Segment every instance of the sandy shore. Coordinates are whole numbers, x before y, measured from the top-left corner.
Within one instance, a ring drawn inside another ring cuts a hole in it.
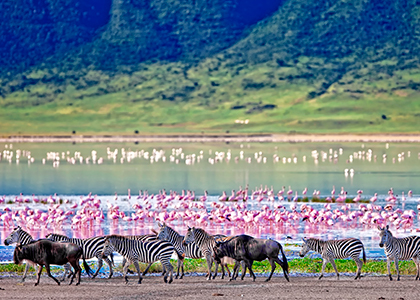
[[[178,142],[182,143],[189,142],[284,142],[292,143],[307,142],[395,142],[420,143],[420,134],[321,134],[310,134],[306,135],[294,134],[236,134],[214,135],[200,135],[196,134],[170,135],[78,135],[39,135],[35,136],[23,135],[0,136],[0,143],[36,142],[38,143],[47,142],[61,142],[65,143],[114,142],[146,143],[153,142]]]
[[[122,277],[107,279],[90,279],[83,277],[80,286],[69,286],[65,283],[59,286],[50,278],[42,277],[39,286],[34,287],[35,277],[29,277],[25,283],[21,283],[19,278],[0,278],[0,299],[7,299],[138,299],[147,300],[166,299],[248,299],[256,300],[274,299],[321,299],[325,300],[332,299],[419,299],[419,282],[414,280],[414,276],[403,276],[400,281],[391,281],[385,276],[369,276],[356,281],[352,277],[342,276],[339,281],[334,277],[327,277],[319,280],[315,277],[292,277],[288,283],[283,277],[273,277],[272,281],[266,282],[259,276],[255,283],[247,276],[244,281],[239,280],[234,282],[218,279],[209,282],[203,277],[194,276],[175,281],[171,284],[164,284],[161,277],[145,277],[139,286],[135,277],[130,277],[130,282],[126,285]]]

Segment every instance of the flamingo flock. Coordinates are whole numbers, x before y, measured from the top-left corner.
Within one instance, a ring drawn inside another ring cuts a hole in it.
[[[241,228],[283,226],[322,226],[331,228],[335,226],[345,227],[351,225],[362,227],[375,227],[389,224],[398,228],[413,230],[419,218],[420,204],[414,209],[405,209],[406,196],[397,197],[391,187],[383,205],[377,205],[377,193],[368,200],[362,198],[363,191],[358,190],[355,199],[347,199],[347,193],[342,187],[342,192],[336,198],[332,190],[332,197],[323,198],[323,203],[315,203],[318,194],[308,201],[305,190],[301,197],[289,187],[287,192],[283,186],[276,195],[273,188],[264,187],[255,188],[250,195],[248,185],[243,190],[241,186],[238,191],[233,190],[229,197],[224,190],[221,196],[209,196],[206,190],[202,196],[197,197],[194,191],[184,190],[180,193],[171,190],[168,194],[164,188],[155,195],[151,195],[146,191],[139,191],[138,197],[132,198],[130,191],[122,199],[117,195],[111,200],[103,201],[96,195],[81,196],[79,200],[63,200],[55,194],[42,199],[21,195],[9,198],[1,197],[0,202],[3,207],[0,213],[0,224],[5,228],[20,226],[30,229],[45,228],[56,229],[68,226],[75,230],[93,226],[115,226],[119,224],[147,224],[155,221],[201,227],[216,226],[233,226]],[[120,209],[120,203],[124,203],[126,208]],[[412,198],[412,190],[407,193]]]

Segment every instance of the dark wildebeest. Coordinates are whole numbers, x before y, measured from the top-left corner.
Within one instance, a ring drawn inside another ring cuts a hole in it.
[[[71,284],[78,273],[78,280],[76,285],[80,284],[81,270],[78,259],[83,258],[83,265],[88,275],[90,276],[92,272],[85,260],[82,248],[72,243],[65,243],[53,242],[49,240],[40,240],[30,244],[24,245],[17,244],[14,253],[14,264],[20,264],[25,259],[40,265],[37,276],[37,281],[35,284],[36,287],[39,283],[44,264],[49,277],[50,276],[59,285],[61,285],[59,281],[50,274],[50,264],[63,265],[69,262],[75,271],[69,284]]]
[[[287,281],[289,281],[288,272],[288,262],[281,245],[277,241],[271,240],[254,238],[247,235],[240,235],[224,242],[217,242],[214,248],[214,257],[221,258],[226,256],[234,258],[237,262],[244,261],[246,266],[249,270],[254,282],[256,277],[252,270],[252,265],[254,261],[260,261],[268,259],[272,268],[269,276],[266,281],[270,280],[276,267],[275,262],[276,262],[282,267],[284,275]],[[238,270],[239,264],[238,262],[235,266],[234,275]],[[282,254],[282,261],[278,258],[280,251]],[[245,269],[240,279],[244,279],[245,273]]]

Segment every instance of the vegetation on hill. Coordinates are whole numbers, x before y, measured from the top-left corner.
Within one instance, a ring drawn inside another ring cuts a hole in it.
[[[0,45],[0,62],[3,66],[0,79],[0,133],[77,133],[189,132],[298,132],[303,133],[352,132],[418,132],[420,127],[419,101],[420,77],[419,43],[420,31],[420,3],[415,0],[359,0],[355,1],[325,0],[314,2],[303,0],[272,1],[238,0],[221,1],[115,0],[104,1],[102,6],[95,0],[81,2],[74,0],[10,1],[0,3],[0,36],[6,37],[6,42]]]

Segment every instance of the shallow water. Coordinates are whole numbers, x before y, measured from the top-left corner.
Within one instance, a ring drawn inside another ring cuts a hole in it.
[[[378,205],[384,206],[388,191],[392,186],[399,200],[396,207],[417,210],[419,195],[417,188],[420,176],[420,146],[416,144],[304,143],[290,144],[244,144],[145,144],[141,145],[127,144],[28,144],[0,145],[2,156],[0,163],[0,195],[5,195],[6,202],[12,201],[22,193],[24,198],[32,199],[32,194],[41,199],[57,193],[59,198],[76,203],[80,200],[80,195],[95,194],[101,199],[106,220],[101,224],[91,224],[87,228],[73,229],[68,222],[58,228],[36,228],[30,231],[34,238],[40,238],[53,231],[77,237],[87,237],[114,233],[123,234],[145,234],[158,227],[153,219],[146,219],[142,222],[113,222],[107,218],[107,203],[117,205],[127,214],[135,211],[131,207],[136,201],[136,193],[140,190],[155,194],[163,189],[176,191],[187,190],[195,191],[197,199],[207,190],[210,195],[206,203],[209,212],[211,202],[215,202],[224,190],[229,196],[231,191],[249,185],[249,191],[272,186],[275,194],[284,187],[297,191],[300,198],[304,187],[308,190],[307,194],[310,199],[314,190],[319,191],[321,198],[329,196],[334,185],[337,196],[342,186],[347,192],[350,199],[356,196],[358,190],[363,190],[362,198],[367,201],[374,193],[378,193]],[[232,223],[209,225],[204,228],[211,233],[234,235],[242,233],[279,240],[295,256],[301,237],[340,238],[349,236],[360,238],[364,243],[369,257],[384,257],[384,252],[379,247],[376,226],[361,225],[356,221],[345,224],[338,223],[333,226],[316,226],[300,221],[292,224],[253,226],[244,227]],[[0,261],[10,261],[13,248],[4,246],[3,241],[12,228],[5,226],[0,220]],[[261,202],[249,201],[247,209],[259,210],[263,204],[273,209],[276,203],[265,200]],[[412,228],[394,230],[396,236],[412,235],[418,227],[418,218]],[[192,224],[175,222],[171,225],[182,234],[186,232],[186,225],[195,226]],[[401,202],[401,193],[409,190],[413,190],[413,197]],[[45,204],[25,204],[30,207],[47,211],[49,206]],[[309,203],[317,210],[323,209],[324,203]],[[285,201],[283,205],[290,211],[293,203]],[[12,204],[14,210],[22,209],[24,204]],[[358,210],[358,204],[351,204],[351,210]],[[128,202],[128,188],[133,195]],[[332,209],[338,208],[341,204],[332,204]],[[61,206],[69,209],[70,204]],[[0,210],[7,205],[0,204]]]

